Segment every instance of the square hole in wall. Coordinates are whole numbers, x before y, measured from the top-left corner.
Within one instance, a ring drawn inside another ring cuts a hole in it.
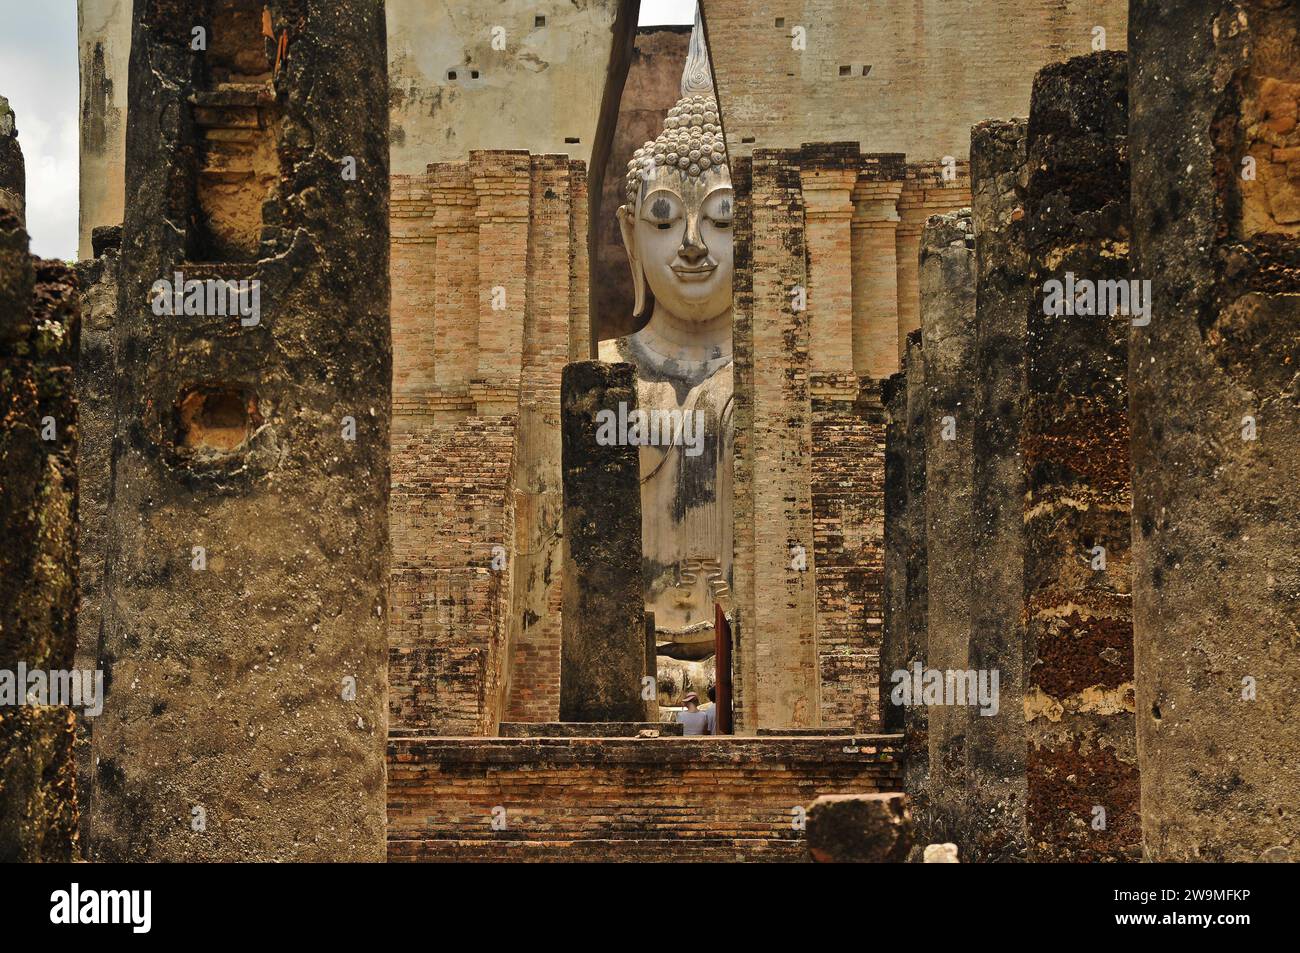
[[[755,142],[755,137],[750,136],[746,137],[742,137],[742,144],[750,144]]]
[[[865,77],[869,75],[870,71],[872,68],[869,64],[862,67],[861,75]]]
[[[480,75],[479,70],[471,70],[471,79],[478,79]]]
[[[454,70],[448,70],[447,75],[447,79],[450,81],[455,81],[457,78],[457,72]]]
[[[580,137],[566,137],[564,141],[567,144],[576,144],[580,143]]]
[[[839,76],[846,76],[851,75],[852,71],[852,67],[848,65],[841,65],[839,68]]]
[[[775,27],[780,28],[785,26],[785,17],[777,17],[775,20]]]
[[[542,27],[546,26],[546,22],[547,18],[543,15],[536,15],[535,18],[535,27]]]

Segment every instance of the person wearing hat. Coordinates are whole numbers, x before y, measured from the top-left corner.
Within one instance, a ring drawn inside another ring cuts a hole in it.
[[[686,706],[686,710],[677,712],[676,720],[684,726],[683,731],[684,735],[705,735],[712,734],[712,712],[700,710],[698,695],[694,692],[690,692],[685,695],[683,700]]]

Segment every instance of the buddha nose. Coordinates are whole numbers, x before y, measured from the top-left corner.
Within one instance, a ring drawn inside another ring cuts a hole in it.
[[[708,248],[701,236],[698,215],[688,215],[685,233],[677,254],[687,262],[693,264],[704,258],[708,253]]]

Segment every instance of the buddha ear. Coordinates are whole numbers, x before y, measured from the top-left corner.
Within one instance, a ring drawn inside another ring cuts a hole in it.
[[[640,317],[645,309],[646,297],[646,278],[636,249],[634,233],[635,211],[631,204],[626,204],[619,207],[616,213],[622,239],[631,269],[634,292],[634,317]]]

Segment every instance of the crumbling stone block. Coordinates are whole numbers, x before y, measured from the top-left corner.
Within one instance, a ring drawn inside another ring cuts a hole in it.
[[[1104,51],[1043,69],[1035,81],[1028,127],[1028,185],[1026,235],[1030,282],[1025,365],[1027,393],[1021,435],[1026,480],[1024,504],[1024,610],[1027,628],[1025,711],[1028,727],[1026,814],[1031,860],[1081,862],[1135,858],[1139,831],[1130,601],[1127,349],[1130,316],[1122,312],[1119,288],[1128,291],[1129,182],[1126,139],[1128,118],[1125,56]]]
[[[612,413],[614,420],[626,419],[637,406],[635,366],[587,361],[566,365],[562,376],[561,403],[565,553],[560,683],[560,718],[567,722],[653,722],[657,713],[657,692],[652,689],[649,699],[643,698],[643,682],[647,668],[642,568],[639,448],[627,442],[602,442],[601,410]]]
[[[1138,0],[1132,4],[1131,105],[1133,276],[1152,283],[1150,323],[1130,328],[1129,377],[1133,464],[1133,602],[1138,760],[1141,771],[1142,842],[1146,858],[1162,862],[1300,860],[1300,720],[1296,715],[1300,678],[1295,652],[1300,624],[1300,377],[1300,132],[1296,122],[1300,88],[1300,4],[1262,0],[1184,5]]]
[[[824,795],[817,798],[808,809],[806,833],[809,852],[814,860],[821,863],[904,863],[912,846],[913,823],[907,795],[902,793]]]

